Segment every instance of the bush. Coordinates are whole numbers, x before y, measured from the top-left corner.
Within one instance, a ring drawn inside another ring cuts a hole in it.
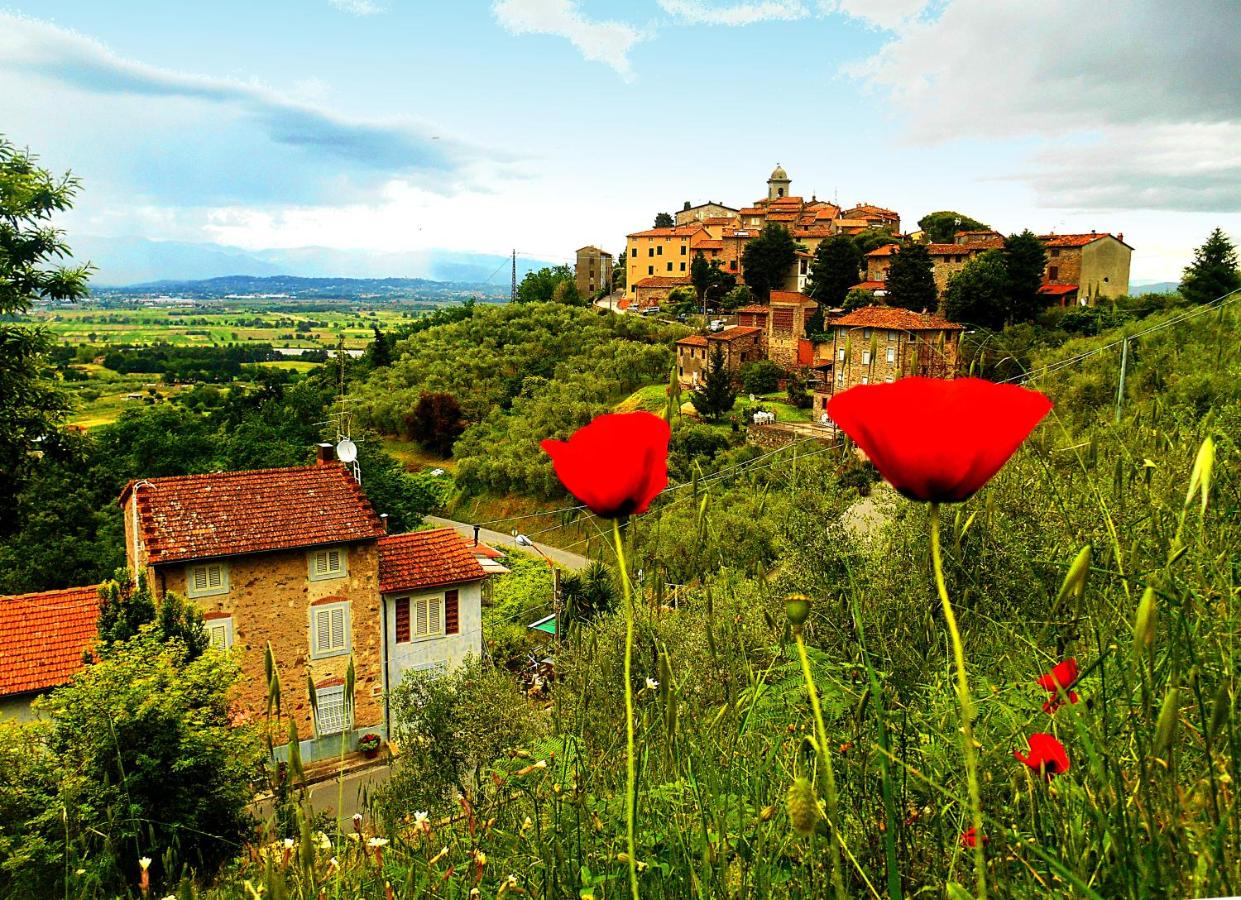
[[[743,364],[739,372],[742,388],[745,393],[759,395],[773,393],[779,389],[779,382],[786,376],[785,369],[769,359],[763,359]]]

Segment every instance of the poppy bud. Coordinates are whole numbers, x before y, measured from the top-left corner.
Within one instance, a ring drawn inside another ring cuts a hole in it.
[[[808,778],[798,776],[789,789],[786,796],[786,809],[790,822],[797,833],[804,836],[812,834],[822,814],[814,788]]]
[[[785,609],[788,620],[794,627],[799,628],[804,624],[808,617],[810,609],[810,599],[804,594],[789,594],[785,600]]]

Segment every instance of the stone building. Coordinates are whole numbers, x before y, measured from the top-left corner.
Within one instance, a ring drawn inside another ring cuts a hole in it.
[[[661,307],[667,304],[670,293],[678,287],[692,287],[692,279],[688,276],[650,276],[643,279],[633,286],[631,307],[641,311],[654,307]]]
[[[1111,299],[1128,294],[1130,267],[1133,248],[1123,241],[1123,233],[1114,236],[1109,233],[1092,232],[1088,234],[1046,235],[1041,237],[1047,250],[1047,262],[1043,291],[1053,297],[1062,305],[1093,305],[1100,299]]]
[[[789,291],[772,291],[768,308],[766,337],[767,357],[788,370],[799,365],[800,341],[806,337],[805,325],[819,307],[815,300],[801,293]]]
[[[95,644],[100,603],[99,586],[94,585],[20,595],[0,597],[0,721],[25,721],[34,717],[30,704],[43,693],[64,683],[84,666],[84,656]]]
[[[703,222],[710,219],[723,219],[734,222],[738,216],[738,210],[712,201],[695,206],[691,206],[687,200],[682,209],[675,214],[675,225],[686,225],[695,222]]]
[[[578,293],[583,298],[590,298],[603,289],[611,289],[613,265],[613,255],[591,244],[576,250],[575,280]]]
[[[963,327],[936,315],[915,313],[898,307],[870,306],[846,314],[830,322],[832,374],[827,384],[819,385],[814,392],[814,408],[817,414],[823,414],[831,395],[857,385],[886,382],[909,376],[954,378],[958,367],[960,335]]]
[[[722,348],[726,369],[736,377],[742,365],[763,358],[762,333],[758,327],[734,326],[723,331],[704,335],[691,335],[676,341],[678,377],[682,385],[689,388],[695,388],[701,383],[710,365],[710,358],[716,346]]]

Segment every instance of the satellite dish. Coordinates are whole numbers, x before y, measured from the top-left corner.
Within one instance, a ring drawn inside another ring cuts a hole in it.
[[[336,453],[339,460],[345,463],[351,463],[356,461],[357,457],[357,446],[348,438],[343,438],[336,446]]]

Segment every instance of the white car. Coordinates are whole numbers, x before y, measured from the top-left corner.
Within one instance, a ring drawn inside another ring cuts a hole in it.
[[[725,322],[723,320],[718,319],[710,321],[708,328],[710,332],[718,332],[724,330],[725,326]]]

